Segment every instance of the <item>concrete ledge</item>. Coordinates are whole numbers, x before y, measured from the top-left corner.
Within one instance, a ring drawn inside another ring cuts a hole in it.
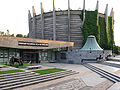
[[[27,66],[27,68],[28,70],[33,69],[37,69],[43,67],[40,65],[36,65],[38,66]]]

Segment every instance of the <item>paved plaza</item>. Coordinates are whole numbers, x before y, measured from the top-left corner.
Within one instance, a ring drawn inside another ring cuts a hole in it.
[[[52,63],[42,62],[41,64],[41,68],[37,69],[29,70],[23,69],[21,70],[26,70],[27,72],[31,71],[30,72],[34,70],[39,70],[55,68],[59,68],[63,69],[70,70],[77,72],[79,73],[77,73],[72,75],[57,79],[46,81],[48,82],[43,82],[36,84],[31,84],[31,85],[18,88],[14,89],[15,90],[120,90],[120,85],[119,81],[115,83],[109,80],[102,76],[91,70],[86,67],[84,66],[86,65],[77,64],[73,64],[57,63]],[[120,77],[120,71],[119,64],[120,64],[119,60],[113,61],[114,60],[110,61],[106,61],[102,63],[90,63],[88,64],[96,67],[113,74]],[[11,68],[3,68],[3,70],[6,69],[10,70],[13,69],[17,69],[13,67],[9,67]],[[115,57],[113,58],[119,58],[119,56]],[[2,71],[2,68],[1,69]]]
[[[55,63],[42,63],[42,67],[53,68],[53,67],[56,68],[60,68],[70,70],[72,70],[80,73],[75,75],[74,75],[58,79],[50,81],[37,84],[33,85],[20,88],[14,90],[108,90],[106,89],[111,90],[115,90],[115,89],[117,85],[117,89],[118,87],[119,89],[118,84],[115,84],[107,79],[92,71],[82,65],[78,64],[71,64]],[[91,65],[101,68],[101,69],[109,71],[111,73],[113,73],[119,76],[120,74],[120,69],[118,68],[113,67],[105,65],[94,63],[90,63]]]

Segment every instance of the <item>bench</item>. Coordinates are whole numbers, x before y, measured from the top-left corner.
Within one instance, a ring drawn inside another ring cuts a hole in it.
[[[36,65],[38,66],[27,66],[27,68],[28,70],[33,69],[38,69],[42,67],[41,65]]]

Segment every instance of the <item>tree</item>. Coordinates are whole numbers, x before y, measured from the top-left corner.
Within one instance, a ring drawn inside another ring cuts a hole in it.
[[[1,32],[2,37],[4,34],[4,32]]]
[[[25,38],[29,38],[29,37],[28,33],[27,35],[22,36]]]
[[[119,54],[120,50],[120,47],[118,46],[114,46],[114,52],[115,54]]]
[[[23,37],[23,35],[21,34],[17,34],[16,37]]]
[[[14,37],[14,34],[11,34],[13,35],[9,35],[12,37]]]
[[[27,38],[27,36],[25,35],[22,37]]]

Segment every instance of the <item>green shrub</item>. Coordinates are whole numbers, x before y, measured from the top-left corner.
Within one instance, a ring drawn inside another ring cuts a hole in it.
[[[18,68],[27,68],[27,66],[34,66],[36,65],[27,64],[23,64],[23,66],[19,66],[19,64],[14,64],[13,67]],[[10,64],[6,64],[9,66],[10,66]]]
[[[118,46],[114,46],[114,52],[115,54],[119,54],[120,50],[120,47]]]
[[[25,72],[22,70],[9,70],[5,71],[0,71],[0,74],[5,74],[12,73],[21,72]]]
[[[54,68],[52,69],[39,70],[35,71],[32,72],[39,73],[41,75],[46,74],[55,73],[56,72],[65,71],[65,69]]]

